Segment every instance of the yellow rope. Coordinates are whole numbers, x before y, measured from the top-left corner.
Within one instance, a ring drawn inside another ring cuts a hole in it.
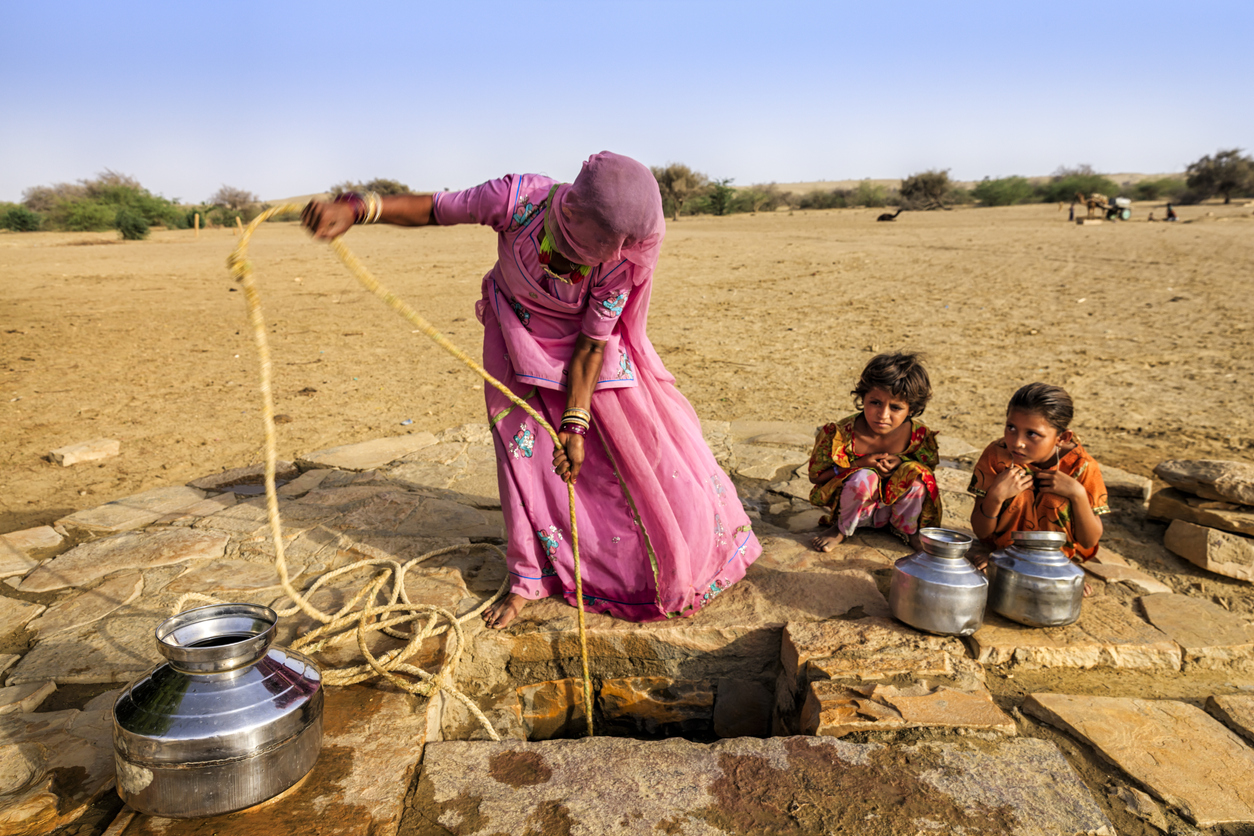
[[[331,685],[345,685],[380,676],[408,692],[430,697],[439,688],[465,705],[495,741],[501,739],[482,711],[453,685],[454,673],[466,643],[462,624],[481,613],[508,590],[508,575],[498,591],[474,610],[459,617],[439,606],[411,603],[404,586],[407,569],[434,556],[477,546],[490,548],[505,558],[503,551],[490,544],[446,547],[401,563],[383,553],[341,535],[338,544],[367,555],[367,559],[321,575],[304,595],[293,587],[288,575],[275,484],[277,449],[271,381],[272,365],[259,296],[246,250],[257,227],[275,214],[302,210],[300,204],[284,204],[265,210],[242,231],[239,243],[228,258],[228,267],[243,288],[259,358],[266,454],[265,478],[268,516],[275,550],[275,565],[281,586],[294,605],[277,613],[284,618],[300,611],[322,625],[294,641],[291,648],[313,654],[332,644],[354,637],[366,664],[326,671],[324,681]],[[547,421],[405,303],[379,283],[338,238],[329,245],[357,280],[368,290],[525,411],[548,433],[556,446],[561,446],[556,432]],[[589,737],[593,735],[592,694],[585,630],[584,610],[573,484],[567,483],[585,713]],[[383,569],[335,614],[321,611],[308,600],[326,582],[348,572]],[[425,639],[451,630],[454,641],[446,649],[442,666],[434,674],[405,661],[417,653]],[[405,646],[376,657],[367,647],[366,638],[373,631],[408,640]],[[189,592],[174,605],[177,613],[188,600],[215,601],[209,596]],[[376,597],[388,582],[391,586],[387,604],[376,604]],[[404,624],[412,625],[425,615],[427,619],[421,629],[411,626],[408,632],[397,629]],[[417,677],[417,683],[401,676]],[[442,618],[447,626],[436,627]]]

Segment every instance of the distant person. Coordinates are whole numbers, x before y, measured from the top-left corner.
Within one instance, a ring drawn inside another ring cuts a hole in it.
[[[1071,398],[1063,388],[1038,382],[1021,387],[1010,399],[1002,438],[988,445],[977,462],[968,491],[976,498],[970,521],[974,533],[993,549],[1011,546],[1014,531],[1056,531],[1066,533],[1067,541],[1062,550],[1070,557],[1081,562],[1097,559],[1103,528],[1100,516],[1109,512],[1107,492],[1097,461],[1088,454],[1069,427],[1074,411]]]
[[[1154,222],[1156,221],[1155,216],[1153,211],[1150,211],[1148,217],[1148,222]]]
[[[1178,216],[1173,207],[1172,204],[1168,203],[1166,209],[1166,221],[1173,222],[1178,220]]]
[[[497,261],[484,277],[475,312],[484,327],[483,366],[558,430],[558,446],[537,422],[496,389],[485,384],[485,399],[495,447],[500,498],[506,531],[510,592],[482,614],[489,628],[508,627],[529,600],[553,596],[576,604],[567,483],[575,483],[584,603],[589,609],[637,622],[692,615],[741,578],[762,551],[735,488],[706,445],[696,413],[677,388],[645,332],[653,278],[665,230],[660,190],[649,168],[628,157],[604,151],[589,158],[572,184],[533,174],[509,175],[464,191],[390,196],[349,194],[334,202],[310,202],[301,220],[318,238],[331,239],[359,224],[378,221],[403,226],[482,224],[497,233]]]
[[[829,552],[862,526],[880,528],[887,526],[917,549],[921,547],[919,528],[940,524],[941,502],[933,471],[939,460],[936,434],[918,420],[932,394],[927,373],[916,353],[883,353],[871,359],[851,394],[859,411],[819,430],[809,463],[809,479],[815,486],[810,493],[810,502],[829,511],[819,522],[830,527],[810,543],[815,550]]]

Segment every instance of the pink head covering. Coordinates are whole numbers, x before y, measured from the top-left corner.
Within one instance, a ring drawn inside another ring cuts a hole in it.
[[[664,213],[658,184],[648,167],[632,159],[606,150],[587,159],[573,184],[563,184],[555,188],[546,224],[556,249],[576,263],[592,266],[624,259],[639,266],[652,268],[656,263],[665,231]]]

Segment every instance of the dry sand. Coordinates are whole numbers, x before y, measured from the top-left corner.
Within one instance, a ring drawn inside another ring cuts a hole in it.
[[[1158,460],[1175,457],[1249,458],[1254,441],[1254,293],[1254,219],[1248,206],[1185,207],[1177,224],[1143,222],[1152,205],[1137,204],[1135,222],[1079,227],[1050,205],[903,214],[895,223],[875,223],[876,209],[685,218],[670,225],[651,304],[650,333],[658,350],[703,419],[783,419],[817,424],[852,411],[848,393],[871,352],[899,348],[926,350],[936,394],[925,418],[978,446],[999,434],[1006,399],[1021,384],[1038,379],[1067,386],[1077,404],[1076,430],[1099,459],[1146,476]],[[241,298],[223,264],[237,240],[231,230],[156,232],[149,241],[120,243],[110,234],[0,233],[0,532],[22,529],[121,496],[261,460],[257,366]],[[293,419],[280,427],[280,455],[483,419],[481,385],[470,373],[359,288],[325,247],[312,243],[295,224],[269,224],[253,246],[275,353],[277,409]],[[495,238],[487,229],[356,229],[346,239],[375,272],[457,342],[477,353],[482,332],[472,313],[482,275],[494,260]],[[120,457],[63,469],[44,458],[55,447],[103,436],[122,441]]]

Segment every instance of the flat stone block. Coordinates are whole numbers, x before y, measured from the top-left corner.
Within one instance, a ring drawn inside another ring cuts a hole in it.
[[[1055,746],[1039,740],[1015,739],[983,743],[978,747],[944,742],[892,747],[812,737],[727,739],[706,746],[681,739],[650,741],[599,737],[591,739],[493,743],[446,742],[429,744],[413,801],[416,836],[514,834],[615,834],[619,836],[655,836],[659,834],[807,834],[848,833],[885,834],[952,833],[1024,836],[1113,832],[1111,825]]]
[[[25,602],[6,598],[0,598],[3,604],[0,608],[0,637],[17,630],[23,628],[33,619],[45,610],[45,605]]]
[[[193,560],[222,557],[229,538],[222,533],[183,529],[172,529],[159,531],[127,533],[83,544],[43,564],[24,579],[18,589],[25,592],[44,592],[67,587],[85,586],[106,575],[126,569],[145,569]]]
[[[351,471],[366,471],[383,466],[403,458],[416,450],[436,443],[436,437],[430,432],[420,432],[414,434],[390,437],[320,450],[298,458],[297,463],[302,469],[327,468]]]
[[[1247,507],[1194,497],[1172,488],[1157,491],[1151,498],[1147,513],[1151,519],[1170,520],[1179,520],[1244,535],[1254,535],[1254,511]]]
[[[199,478],[186,484],[191,487],[212,492],[221,492],[242,484],[264,484],[265,463],[232,469]],[[291,461],[277,460],[276,465],[275,481],[288,482],[298,477],[301,473]]]
[[[50,451],[50,456],[53,462],[62,466],[66,467],[83,462],[93,461],[117,456],[120,451],[120,442],[112,439],[97,439],[64,446]]]
[[[276,570],[272,564],[251,561],[222,559],[188,569],[164,587],[166,591],[174,593],[201,592],[212,590],[212,594],[234,591],[251,591],[280,587],[280,581]],[[302,566],[292,564],[289,559],[288,566],[289,580],[299,577]]]
[[[1145,573],[1133,567],[1111,563],[1088,561],[1081,566],[1087,573],[1107,583],[1121,583],[1142,594],[1171,593],[1172,588]],[[1106,556],[1103,549],[1103,554],[1099,557],[1100,561]]]
[[[85,626],[65,630],[37,642],[22,658],[6,680],[9,685],[40,681],[53,681],[59,685],[80,684],[126,683],[161,662],[153,636],[156,627],[170,615],[169,604],[158,608],[146,609],[141,606],[142,600],[115,611],[111,617]]]
[[[333,834],[337,836],[394,836],[398,832],[406,795],[423,752],[427,734],[426,714],[415,706],[417,701],[405,694],[375,690],[365,685],[327,689],[324,705],[324,735],[322,751],[309,775],[293,790],[271,802],[233,814],[199,819],[167,819],[137,816],[119,836],[203,836],[237,834],[256,836],[288,836],[292,834]]]
[[[1018,666],[1033,669],[1058,667],[1088,669],[1100,666],[1140,669],[1158,669],[1179,670],[1182,663],[1181,649],[1172,639],[1109,597],[1087,599],[1083,604],[1079,620],[1070,626],[1051,628],[1032,628],[1017,624],[992,613],[986,613],[984,627],[966,639],[980,664]]]
[[[1244,462],[1217,460],[1174,460],[1162,462],[1154,468],[1154,473],[1173,487],[1203,498],[1245,505],[1254,505],[1254,464]]]
[[[632,677],[602,680],[597,703],[608,725],[618,728],[629,728],[645,734],[676,733],[686,730],[708,730],[712,724],[715,701],[714,684],[707,680],[679,680],[663,677]]]
[[[236,504],[238,500],[234,493],[227,492],[203,499],[176,511],[161,517],[155,523],[159,525],[190,525],[204,517],[210,516]]]
[[[92,509],[77,512],[59,520],[56,524],[61,527],[75,527],[94,532],[117,532],[133,530],[151,524],[164,515],[180,510],[204,498],[204,492],[186,486],[177,486],[157,489],[110,502]]]
[[[1101,464],[1100,471],[1105,485],[1110,496],[1128,497],[1140,501],[1146,501],[1150,498],[1152,490],[1152,480],[1106,464]]]
[[[854,683],[885,680],[903,676],[977,684],[983,681],[983,669],[969,658],[962,641],[956,638],[923,634],[886,616],[851,620],[790,623],[785,626],[781,654],[781,661],[785,675],[796,680],[798,688],[815,679],[831,679]]]
[[[1033,693],[1023,704],[1023,711],[1079,737],[1161,799],[1201,827],[1254,822],[1254,754],[1237,735],[1197,707],[1177,701]]]
[[[948,467],[937,467],[933,472],[938,488],[944,491],[965,495],[972,478],[972,471]]]
[[[1117,799],[1124,805],[1128,811],[1151,824],[1163,833],[1169,833],[1169,825],[1166,817],[1152,797],[1134,787],[1118,786],[1107,794],[1113,799]]]
[[[586,715],[583,698],[583,684],[581,679],[567,678],[533,684],[516,689],[521,721],[529,739],[545,740],[558,736],[575,736],[582,729],[586,729]]]
[[[743,443],[734,445],[731,465],[729,471],[731,475],[747,479],[773,480],[779,470],[786,468],[791,469],[808,460],[808,452],[803,453],[794,449],[771,446],[762,446]]]
[[[0,578],[23,576],[39,566],[39,561],[28,556],[26,552],[9,545],[6,541],[0,538]]]
[[[1254,581],[1254,539],[1177,519],[1172,521],[1164,537],[1164,544],[1168,549],[1197,566],[1213,573],[1249,582]]]
[[[19,661],[21,657],[16,654],[0,654],[0,675],[3,675],[10,668]]]
[[[945,432],[938,432],[937,439],[940,458],[947,460],[968,463],[974,463],[982,452],[983,448],[974,446],[967,441]]]
[[[60,632],[95,622],[136,599],[142,592],[144,585],[143,575],[138,570],[111,576],[96,588],[57,602],[42,614],[27,625],[29,630],[38,633],[38,637],[42,639]]]
[[[987,690],[981,686],[971,691],[917,684],[902,688],[884,684],[846,685],[826,679],[809,683],[807,696],[801,712],[800,726],[802,733],[838,737],[857,731],[893,731],[910,728],[970,729],[1012,734],[1016,731],[1014,721],[996,706]]]
[[[320,485],[333,471],[329,469],[314,469],[306,471],[277,489],[278,496],[286,498],[296,498],[302,496]]]
[[[1145,596],[1139,599],[1147,618],[1153,625],[1179,644],[1183,652],[1184,669],[1212,669],[1230,667],[1249,667],[1254,657],[1254,632],[1243,619],[1209,601],[1189,596],[1166,593]]]
[[[54,548],[60,545],[64,538],[54,529],[46,525],[0,535],[0,541],[11,547],[28,554]]]
[[[1214,695],[1207,698],[1206,711],[1250,742],[1254,742],[1254,696],[1238,695]]]
[[[35,712],[41,703],[57,689],[54,682],[32,682],[24,684],[8,686],[0,689],[0,715],[15,713],[30,713]]]

